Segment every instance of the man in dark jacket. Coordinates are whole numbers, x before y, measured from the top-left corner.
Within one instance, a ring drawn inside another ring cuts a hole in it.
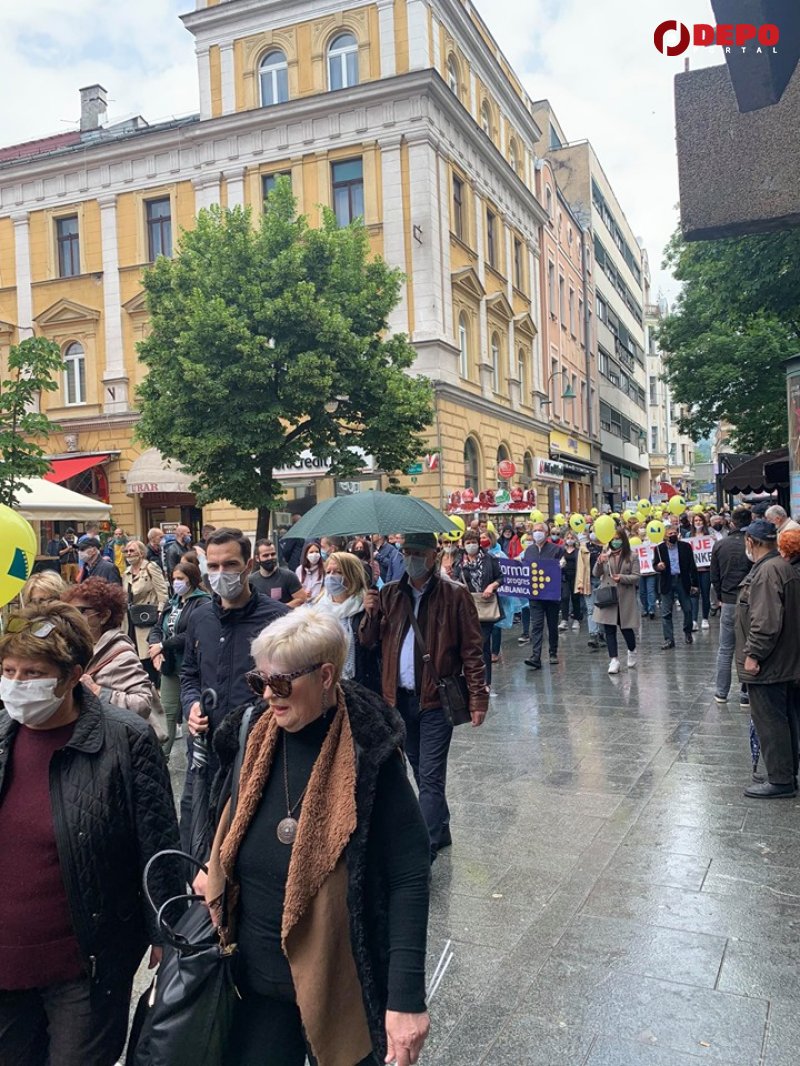
[[[174,539],[165,544],[164,551],[164,559],[167,579],[171,583],[173,570],[182,557],[191,549],[192,545],[191,531],[187,525],[178,525],[175,530]]]
[[[789,691],[790,685],[800,679],[800,573],[777,552],[777,531],[774,524],[758,518],[743,530],[748,555],[754,564],[741,586],[736,611],[736,660],[739,679],[748,686],[752,720],[758,735],[767,775],[767,782],[750,784],[744,795],[753,798],[782,798],[797,795],[798,723]]]
[[[78,577],[78,581],[82,582],[92,577],[97,577],[118,585],[122,585],[122,579],[120,573],[115,564],[101,555],[101,545],[98,539],[85,537],[80,540],[79,547],[79,559],[82,565]]]
[[[560,600],[546,601],[530,599],[530,613],[531,657],[525,660],[525,665],[536,670],[541,669],[541,658],[545,621],[548,629],[549,662],[555,666],[558,662],[558,656]],[[549,538],[549,526],[543,522],[534,524],[532,528],[533,544],[523,553],[523,559],[536,561],[540,559],[561,560],[564,554],[564,549]]]
[[[693,644],[693,621],[690,594],[699,587],[699,578],[691,544],[681,539],[678,520],[674,516],[667,530],[665,542],[656,546],[653,555],[653,566],[660,579],[662,626],[664,640],[662,650],[675,648],[673,621],[674,602],[677,597],[683,613],[684,623],[684,639],[687,644]]]
[[[295,571],[299,567],[305,542],[304,538],[297,538],[292,535],[291,527],[280,541],[278,545],[284,566],[288,569]],[[291,523],[292,527],[299,521],[302,516],[294,513],[291,517]]]
[[[732,528],[727,536],[715,542],[711,555],[710,578],[721,606],[719,642],[716,671],[715,702],[722,704],[727,703],[731,682],[732,666],[736,643],[735,634],[736,604],[740,586],[753,566],[746,553],[745,538],[742,530],[751,522],[751,512],[746,508],[737,508],[732,514]],[[742,686],[740,700],[742,706],[750,705],[746,687]]]
[[[182,709],[192,737],[216,729],[228,712],[253,697],[244,676],[254,667],[250,650],[253,639],[271,622],[288,612],[288,607],[253,590],[247,581],[252,571],[252,552],[250,540],[238,529],[220,528],[209,537],[206,548],[209,584],[215,595],[210,609],[194,613],[187,628],[184,658],[180,677]],[[189,836],[193,775],[188,774],[181,802],[181,838],[187,844]],[[216,692],[216,706],[207,718],[201,704],[201,695],[207,688]],[[218,767],[210,749],[209,772],[212,776]]]
[[[402,554],[392,545],[385,536],[377,534],[373,536],[374,557],[378,563],[380,570],[380,576],[384,584],[399,580],[404,576],[405,571]]]
[[[385,701],[400,711],[407,729],[406,752],[419,788],[419,800],[431,839],[431,859],[451,843],[449,809],[446,798],[446,770],[453,729],[442,711],[440,695],[431,670],[424,667],[423,655],[409,618],[414,611],[437,676],[442,677],[465,674],[469,696],[469,707],[473,728],[483,724],[488,707],[480,624],[475,606],[465,587],[443,579],[436,574],[437,542],[433,533],[407,533],[403,550],[406,577],[376,590],[369,590],[364,597],[365,614],[358,637],[363,646],[374,649],[380,642],[382,657],[382,690]]]

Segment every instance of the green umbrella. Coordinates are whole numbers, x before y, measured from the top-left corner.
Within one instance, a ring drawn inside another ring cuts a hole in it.
[[[307,539],[323,536],[345,536],[376,533],[386,535],[393,533],[430,532],[435,534],[457,532],[456,527],[444,514],[424,501],[410,496],[372,491],[349,496],[332,498],[319,503],[292,527],[288,535],[294,539]]]

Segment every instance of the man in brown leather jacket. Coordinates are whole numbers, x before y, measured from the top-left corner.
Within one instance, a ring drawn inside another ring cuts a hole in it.
[[[371,589],[364,598],[365,615],[359,633],[359,641],[370,649],[380,643],[382,658],[382,690],[385,701],[400,711],[407,729],[406,752],[418,785],[420,805],[431,837],[431,858],[451,843],[449,823],[450,815],[445,793],[447,761],[453,730],[442,710],[438,691],[430,671],[424,668],[423,657],[410,623],[410,610],[415,612],[437,675],[442,678],[463,672],[467,681],[472,726],[482,725],[489,706],[482,651],[483,640],[478,615],[467,588],[440,578],[436,571],[437,548],[434,534],[408,533],[402,549],[406,574],[401,580],[384,586],[379,593]]]

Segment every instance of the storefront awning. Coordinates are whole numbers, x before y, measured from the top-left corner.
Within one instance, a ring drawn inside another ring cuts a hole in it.
[[[87,456],[77,456],[72,458],[56,459],[50,460],[51,470],[48,474],[44,475],[44,480],[56,484],[62,484],[72,478],[107,461],[111,457],[107,454]]]
[[[18,501],[14,509],[25,518],[29,520],[74,522],[79,520],[86,521],[105,521],[110,518],[111,510],[107,504],[64,488],[64,487],[40,478],[22,479],[23,490],[18,493]]]
[[[733,494],[744,493],[772,492],[776,488],[787,487],[789,478],[788,457],[788,448],[782,448],[755,456],[726,473],[722,480],[722,487],[725,492]],[[768,475],[766,467],[770,467]]]
[[[128,495],[164,494],[190,494],[191,475],[184,471],[177,461],[164,458],[158,449],[152,448],[147,450],[135,460],[127,474],[126,487]]]

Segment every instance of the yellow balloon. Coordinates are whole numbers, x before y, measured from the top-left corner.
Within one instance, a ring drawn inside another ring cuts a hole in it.
[[[559,512],[554,516],[553,523],[555,527],[561,527],[566,525],[566,519],[564,514]]]
[[[595,518],[599,515],[599,511],[597,507],[592,507],[590,511],[591,518]]]
[[[616,512],[612,512],[611,517],[615,522],[619,521],[620,515]]]
[[[599,541],[604,544],[609,543],[616,531],[616,523],[613,517],[609,515],[600,515],[594,523],[594,531]]]
[[[648,523],[646,532],[649,540],[653,545],[657,545],[663,542],[665,532],[663,523],[654,519]]]
[[[578,513],[575,513],[570,516],[569,525],[573,532],[577,534],[580,534],[584,532],[586,527],[586,522],[584,516]]]
[[[544,522],[544,514],[540,510],[536,509],[531,512],[530,519],[533,524]]]
[[[647,500],[643,499],[638,502],[637,509],[640,516],[644,518],[652,512],[652,504]]]
[[[663,516],[663,508],[659,507],[653,509],[653,515],[656,519],[661,520]]]
[[[497,531],[495,526],[492,521],[487,521],[487,531],[496,535]]]
[[[681,495],[673,495],[668,504],[668,508],[669,513],[676,516],[680,516],[686,511],[687,507],[685,500]]]
[[[464,533],[466,529],[465,521],[461,516],[457,515],[449,515],[448,517],[452,524],[456,526],[461,533]]]
[[[632,536],[629,541],[631,547],[636,547],[641,546],[642,542],[641,538],[637,536]]]
[[[622,517],[626,523],[629,522],[636,517],[635,512],[627,508],[623,513]]]
[[[704,509],[702,505],[698,503],[692,507],[692,512],[695,514],[704,514]]]
[[[31,525],[17,513],[5,505],[0,505],[0,606],[4,606],[15,598],[32,572],[37,550],[36,535]]]

